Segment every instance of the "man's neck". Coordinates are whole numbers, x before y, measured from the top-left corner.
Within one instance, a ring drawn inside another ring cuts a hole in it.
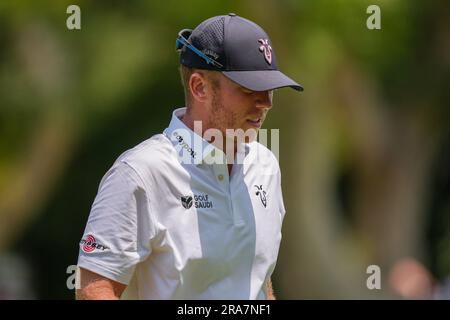
[[[199,134],[198,132],[195,132],[194,127],[194,122],[197,121],[201,121],[202,125],[202,131],[200,135],[203,139],[204,135],[204,132],[209,129],[210,129],[209,126],[204,127],[205,123],[207,123],[206,121],[202,121],[199,117],[193,116],[191,112],[188,112],[189,109],[187,109],[186,113],[182,116],[180,118],[181,121],[190,129],[196,133]],[[227,145],[226,136],[224,132],[222,132],[222,138],[223,136],[222,144],[221,146],[217,144],[214,144],[214,141],[208,141],[208,142],[213,144],[218,148],[223,151],[226,156],[227,154]],[[232,156],[234,160],[234,158],[237,152],[237,146],[236,142],[233,142],[233,149],[229,151],[232,152]],[[229,174],[231,171],[231,165],[229,165]]]
[[[194,120],[191,115],[190,112],[187,111],[190,109],[186,109],[186,112],[179,118],[187,127],[193,131],[194,131]]]

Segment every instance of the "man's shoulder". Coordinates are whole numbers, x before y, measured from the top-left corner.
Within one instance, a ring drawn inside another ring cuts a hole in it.
[[[177,159],[175,151],[171,142],[164,134],[157,134],[133,147],[126,151],[119,156],[116,161],[115,164],[125,163],[134,168],[135,169],[152,168],[156,169],[163,163]]]
[[[174,148],[170,140],[164,134],[157,134],[122,153],[115,161],[103,177],[100,183],[102,186],[109,178],[116,187],[133,188],[148,188],[157,181],[161,181],[160,176],[171,175],[178,172],[179,168],[179,162]]]

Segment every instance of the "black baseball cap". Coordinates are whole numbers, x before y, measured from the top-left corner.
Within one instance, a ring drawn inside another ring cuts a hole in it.
[[[244,87],[253,91],[264,91],[284,87],[290,87],[299,91],[304,91],[302,86],[278,70],[276,56],[269,38],[265,31],[255,23],[230,12],[228,15],[215,16],[204,21],[193,30],[184,29],[179,32],[175,47],[180,51],[180,64],[192,68],[219,71],[233,81]]]

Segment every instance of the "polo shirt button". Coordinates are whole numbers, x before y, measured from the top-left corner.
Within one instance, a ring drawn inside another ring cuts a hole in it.
[[[222,181],[224,178],[225,177],[221,174],[219,174],[218,177],[219,181]]]

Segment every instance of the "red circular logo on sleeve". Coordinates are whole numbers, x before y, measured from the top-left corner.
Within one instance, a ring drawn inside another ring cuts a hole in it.
[[[87,238],[82,240],[84,243],[82,247],[82,250],[87,253],[89,253],[95,250],[96,248],[95,243],[96,245],[96,240],[93,235],[88,235],[85,237]]]
[[[111,249],[103,244],[98,243],[94,236],[90,234],[88,234],[85,238],[80,241],[81,248],[83,252],[88,253],[90,253],[96,250],[105,251]]]

